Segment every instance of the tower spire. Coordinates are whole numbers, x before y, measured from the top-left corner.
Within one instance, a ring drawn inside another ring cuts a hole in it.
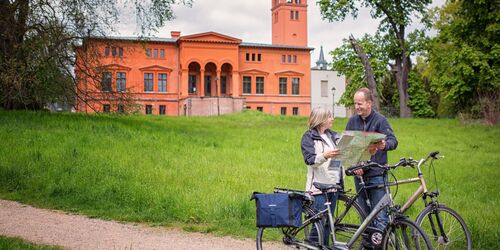
[[[326,70],[327,69],[327,65],[328,63],[324,58],[323,48],[321,45],[320,49],[320,53],[318,62],[317,60],[316,62],[317,68],[322,70]]]

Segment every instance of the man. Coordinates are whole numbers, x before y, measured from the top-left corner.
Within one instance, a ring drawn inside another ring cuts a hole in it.
[[[392,129],[387,120],[384,116],[372,109],[373,99],[371,91],[367,88],[361,88],[354,94],[354,101],[356,114],[350,118],[346,126],[346,130],[354,130],[370,132],[377,132],[387,135],[384,140],[373,145],[369,150],[372,154],[371,161],[384,165],[387,164],[387,151],[396,149],[398,142],[394,134]],[[377,188],[362,192],[358,201],[361,207],[365,210],[366,214],[370,213],[371,209],[366,202],[366,193],[373,208],[385,194],[384,188]],[[380,184],[384,183],[383,169],[377,169],[369,170],[365,172],[361,169],[355,172],[355,174],[362,177],[366,185]],[[378,214],[373,226],[381,230],[384,229],[388,222],[388,217],[387,212],[382,212]],[[360,178],[354,177],[356,188],[359,191],[360,183]]]

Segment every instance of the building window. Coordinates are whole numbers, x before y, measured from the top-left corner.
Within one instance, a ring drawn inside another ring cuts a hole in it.
[[[124,72],[117,72],[116,78],[117,90],[117,91],[124,92],[126,89],[126,73]]]
[[[282,63],[286,63],[286,55],[282,55]]]
[[[294,11],[290,11],[290,19],[293,20],[294,18]]]
[[[287,3],[292,3],[294,1],[290,0],[287,0]]]
[[[252,61],[255,61],[255,53],[252,53]]]
[[[279,94],[282,95],[286,95],[287,93],[287,78],[284,78],[280,77],[279,80]]]
[[[164,59],[165,57],[165,53],[164,49],[160,49],[160,58]]]
[[[152,55],[152,49],[148,48],[146,51],[147,58],[148,56],[150,58]]]
[[[109,56],[110,55],[110,51],[111,51],[111,55],[114,57],[118,55],[120,57],[124,56],[123,55],[123,48],[121,47],[111,47],[111,48],[109,47],[105,47],[105,56]]]
[[[251,77],[249,76],[243,76],[243,94],[251,94]]]
[[[188,86],[189,84],[188,89],[188,93],[192,94],[196,93],[196,75],[189,75]]]
[[[292,112],[292,113],[294,116],[298,115],[298,107],[293,107]]]
[[[101,82],[101,90],[104,91],[110,91],[112,90],[111,86],[112,82],[112,73],[110,72],[103,72]]]
[[[296,5],[297,4],[300,4],[302,2],[299,0],[295,0]]]
[[[286,62],[291,63],[291,55],[289,55],[287,56],[288,60],[288,61]]]
[[[166,105],[159,105],[159,114],[161,115],[165,115],[166,113]]]
[[[246,53],[246,61],[250,61],[250,53]]]
[[[103,107],[103,112],[105,113],[109,113],[110,111],[110,104],[104,104]]]
[[[299,85],[300,79],[298,78],[292,78],[292,95],[299,95],[299,87],[300,83]]]
[[[287,113],[287,108],[285,107],[281,107],[281,115],[286,115]]]
[[[257,56],[257,61],[261,61],[261,55],[260,52]]]
[[[328,81],[326,80],[322,80],[321,83],[321,97],[328,97]]]
[[[257,107],[256,110],[262,112],[263,112],[263,107]]]
[[[163,73],[159,73],[158,76],[158,92],[167,92],[167,74]]]
[[[144,73],[144,91],[147,92],[152,92],[153,90],[153,73]]]
[[[117,112],[120,113],[124,113],[124,105],[122,104],[118,104],[117,108]]]
[[[297,11],[295,11],[295,20],[298,20],[299,18],[299,12]]]
[[[256,77],[256,94],[264,94],[264,77]]]
[[[154,49],[154,58],[158,58],[158,49]]]
[[[152,114],[152,105],[146,105],[145,109],[145,113],[148,114]]]
[[[297,62],[297,56],[295,55],[293,55],[293,63],[296,64]]]
[[[221,76],[220,82],[220,86],[221,94],[227,94],[227,77],[225,76]]]

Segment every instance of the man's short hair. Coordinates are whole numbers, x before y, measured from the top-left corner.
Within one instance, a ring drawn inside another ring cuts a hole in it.
[[[373,102],[374,99],[371,90],[366,87],[364,87],[359,89],[355,92],[358,93],[363,93],[365,98],[365,101],[369,101]]]

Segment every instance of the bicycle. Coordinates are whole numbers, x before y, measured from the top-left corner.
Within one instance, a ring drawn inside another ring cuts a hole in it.
[[[386,194],[374,208],[372,212],[366,217],[360,225],[343,223],[335,223],[340,221],[333,220],[334,215],[331,210],[331,203],[326,193],[331,190],[337,190],[342,187],[332,184],[313,183],[314,186],[320,190],[325,197],[325,203],[326,209],[318,212],[310,207],[312,203],[309,195],[301,191],[299,194],[303,195],[304,219],[302,224],[298,227],[267,228],[259,227],[257,231],[256,244],[258,250],[263,250],[263,244],[264,232],[268,232],[265,235],[274,233],[282,236],[282,240],[285,245],[297,248],[302,247],[308,249],[346,249],[361,248],[364,246],[358,242],[360,238],[367,239],[371,242],[371,245],[385,249],[432,249],[430,241],[422,229],[398,211],[389,193],[388,185],[385,184]],[[389,222],[384,231],[369,226],[375,219],[379,213],[386,209],[389,213]],[[384,169],[386,172],[399,166],[401,162],[393,166],[382,166],[376,163],[371,162],[366,164],[355,166],[349,169],[350,172],[360,168],[366,169],[375,167]],[[331,231],[329,237],[331,237],[332,245],[325,245],[323,237],[323,221],[330,224]],[[336,235],[339,231],[352,232],[352,236],[348,237],[348,241],[337,241]],[[355,206],[353,200],[349,200],[348,207],[343,215],[347,214],[351,207]],[[316,235],[316,238],[311,239],[310,235]],[[281,192],[281,188],[274,191]],[[309,232],[314,228],[315,232]],[[285,188],[284,192],[288,192]]]
[[[437,181],[435,180],[437,190],[429,193],[424,176],[421,169],[424,163],[431,159],[430,168],[433,168],[432,162],[444,156],[438,156],[439,150],[431,153],[427,157],[419,160],[405,159],[406,163],[405,165],[414,168],[416,163],[417,167],[417,177],[401,180],[397,180],[393,182],[389,183],[390,186],[411,183],[419,182],[420,184],[416,191],[412,194],[400,209],[402,213],[406,212],[408,208],[412,206],[421,196],[425,204],[424,208],[417,216],[415,221],[427,234],[431,240],[434,249],[472,249],[472,241],[471,234],[464,220],[457,212],[438,201],[439,191],[437,187]]]

